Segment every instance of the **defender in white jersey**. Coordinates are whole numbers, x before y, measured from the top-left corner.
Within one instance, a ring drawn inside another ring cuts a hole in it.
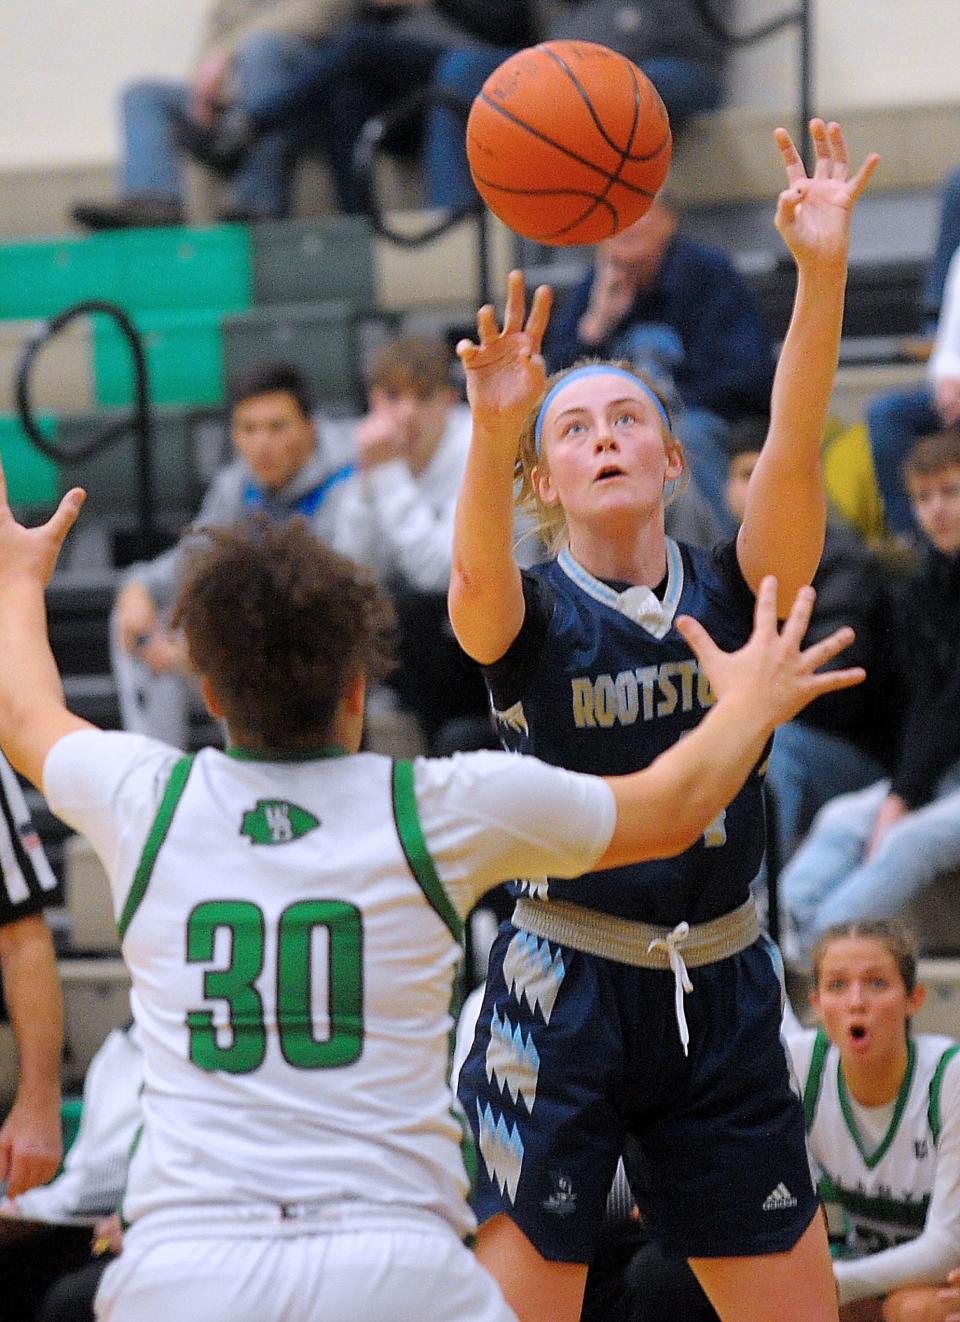
[[[909,1018],[923,1003],[924,988],[916,983],[916,954],[911,938],[895,920],[880,920],[831,927],[814,949],[815,987],[811,998],[824,1026],[789,1037],[789,1047],[802,1090],[809,1143],[830,1228],[839,1298],[857,1322],[910,1317],[915,1322],[944,1322],[954,1307],[937,1295],[960,1256],[960,1046],[947,1036],[909,1033]]]
[[[122,1256],[106,1272],[96,1307],[108,1322],[161,1322],[187,1314],[193,1322],[450,1322],[512,1319],[498,1287],[461,1242],[473,1227],[459,1121],[446,1079],[450,1009],[462,920],[480,894],[508,876],[546,871],[563,876],[686,847],[734,794],[760,756],[773,727],[819,693],[860,681],[860,671],[813,672],[851,639],[849,630],[800,653],[813,593],[805,589],[781,635],[776,629],[776,582],[763,584],[753,637],[739,653],[722,654],[693,621],[682,626],[719,698],[697,730],[641,773],[605,780],[494,752],[409,763],[360,752],[365,679],[382,671],[383,597],[365,574],[321,546],[301,522],[210,530],[192,551],[175,612],[208,705],[228,725],[228,751],[206,750],[192,759],[143,736],[98,730],[67,712],[46,635],[42,591],[83,494],[69,493],[49,525],[29,531],[14,522],[0,490],[0,630],[9,642],[0,657],[0,741],[16,767],[43,787],[56,812],[91,839],[109,874],[144,1052],[143,1128],[132,1162],[124,1213],[131,1224]],[[537,951],[532,948],[525,986],[535,995]]]

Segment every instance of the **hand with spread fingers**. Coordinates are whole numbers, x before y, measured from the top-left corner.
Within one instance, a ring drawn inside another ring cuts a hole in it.
[[[552,291],[549,286],[541,286],[534,292],[529,316],[525,316],[525,282],[521,271],[515,270],[509,274],[507,297],[502,328],[498,325],[494,308],[488,304],[480,308],[477,315],[478,343],[464,338],[456,347],[466,374],[467,396],[476,426],[488,427],[509,436],[514,447],[518,429],[543,392],[546,375],[541,349],[552,302]]]
[[[803,162],[788,132],[780,127],[774,133],[787,174],[787,186],[779,196],[775,224],[799,266],[810,260],[819,264],[844,263],[848,251],[850,218],[855,205],[865,190],[879,161],[878,153],[870,153],[853,177],[849,178],[849,162],[846,142],[840,124],[816,118],[809,124],[816,155],[813,173],[808,176]]]
[[[862,667],[823,671],[819,670],[853,642],[854,631],[846,626],[803,650],[801,644],[809,625],[815,594],[813,587],[801,588],[781,629],[777,625],[777,582],[771,575],[763,579],[756,600],[753,632],[744,647],[732,653],[722,651],[699,622],[688,616],[677,617],[677,628],[695,654],[717,696],[736,690],[765,704],[771,728],[790,719],[816,697],[861,683],[866,675]]]
[[[38,579],[44,588],[49,584],[61,548],[81,509],[85,496],[82,488],[73,488],[63,496],[56,511],[46,523],[30,529],[19,523],[9,505],[5,475],[0,463],[0,587],[24,575]]]

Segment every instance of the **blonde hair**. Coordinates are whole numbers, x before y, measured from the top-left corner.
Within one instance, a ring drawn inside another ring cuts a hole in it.
[[[863,938],[877,941],[894,959],[908,995],[912,993],[917,984],[918,947],[913,933],[897,919],[875,919],[843,922],[828,927],[817,940],[811,952],[811,963],[814,974],[815,985],[819,987],[821,967],[828,948],[834,941],[847,938]]]
[[[628,360],[616,360],[597,358],[581,358],[571,365],[551,375],[547,380],[543,391],[521,427],[514,470],[516,492],[515,504],[532,519],[534,529],[550,555],[554,556],[567,544],[569,537],[565,513],[558,501],[548,505],[541,500],[532,477],[535,468],[542,471],[546,466],[543,446],[538,454],[535,426],[546,396],[569,376],[585,366],[615,367],[632,375],[652,393],[669,417],[671,407],[662,390]],[[685,487],[689,479],[685,458],[683,471],[666,503],[670,503]],[[668,441],[678,449],[683,459],[682,445],[671,430],[664,429],[663,436],[665,446]]]

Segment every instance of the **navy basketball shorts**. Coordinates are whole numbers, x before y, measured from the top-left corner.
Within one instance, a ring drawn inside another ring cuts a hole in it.
[[[474,1208],[480,1225],[500,1212],[509,1216],[547,1260],[589,1263],[626,1132],[635,1136],[649,1167],[650,1187],[638,1200],[649,1233],[668,1254],[689,1257],[744,1256],[786,1251],[798,1241],[818,1207],[807,1155],[801,1105],[793,1087],[780,1034],[781,986],[773,944],[764,936],[741,954],[689,970],[694,989],[684,1000],[691,1038],[688,1058],[683,1053],[676,1024],[674,975],[668,970],[636,968],[557,945],[504,923],[492,950],[487,986],[471,1052],[460,1073],[459,1096],[474,1132],[478,1153]]]

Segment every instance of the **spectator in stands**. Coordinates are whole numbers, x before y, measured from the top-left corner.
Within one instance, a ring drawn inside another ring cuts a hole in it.
[[[353,149],[366,120],[387,111],[415,93],[431,86],[437,64],[451,49],[472,51],[483,62],[499,63],[504,54],[535,41],[534,0],[368,0],[356,21],[345,24],[324,52],[324,58],[302,68],[301,75],[276,88],[275,95],[261,97],[220,124],[192,131],[187,146],[197,158],[222,169],[231,165],[240,150],[297,122],[304,114],[310,120],[325,112],[329,138],[327,153],[340,209],[351,213],[363,209],[353,172]],[[423,113],[412,113],[386,138],[384,145],[401,155],[420,154]],[[463,119],[458,117],[456,133],[463,139]]]
[[[123,91],[121,107],[123,142],[120,197],[114,202],[81,202],[73,208],[76,223],[92,229],[179,224],[187,219],[180,149],[206,130],[229,127],[234,111],[251,111],[326,67],[328,37],[359,8],[359,0],[216,0],[209,14],[199,59],[190,83],[147,81],[134,83]],[[230,177],[220,218],[236,220],[288,214],[296,150],[309,142],[322,142],[337,162],[345,149],[341,137],[327,129],[326,108],[318,103],[310,116],[300,115],[236,150],[223,168]]]
[[[578,38],[598,42],[622,52],[638,64],[658,89],[667,110],[675,138],[680,135],[691,116],[714,109],[720,103],[722,92],[723,43],[716,25],[708,25],[696,0],[562,0],[543,32],[548,39]],[[429,199],[434,206],[460,209],[476,199],[464,151],[463,117],[439,106],[428,115],[425,149]],[[506,45],[487,51],[459,47],[448,50],[436,67],[434,87],[461,100],[467,108],[491,72],[513,51]]]
[[[334,533],[336,513],[351,467],[333,457],[335,429],[324,427],[321,437],[311,413],[311,400],[306,382],[297,370],[283,363],[258,364],[234,382],[231,391],[231,431],[238,457],[214,478],[195,521],[197,527],[226,525],[249,514],[264,513],[273,520],[305,515],[319,538],[330,541]],[[111,620],[111,648],[124,728],[160,738],[181,748],[188,744],[191,706],[202,707],[187,674],[185,650],[180,636],[167,629],[164,619],[175,595],[185,550],[183,541],[154,560],[133,565],[125,574]]]
[[[937,238],[934,250],[927,268],[923,291],[923,313],[932,332],[935,328],[942,305],[949,266],[954,254],[960,246],[960,170],[956,170],[947,176],[943,185]]]
[[[896,616],[904,689],[903,723],[893,775],[863,790],[835,798],[819,812],[809,834],[780,876],[781,900],[793,923],[799,956],[805,955],[821,932],[834,923],[894,916],[918,893],[945,872],[960,865],[960,627],[960,433],[947,430],[920,439],[905,464],[906,484],[916,518],[927,540],[924,561],[901,593]]]
[[[885,394],[872,401],[866,412],[876,477],[883,500],[887,529],[892,535],[913,540],[918,530],[912,503],[904,486],[902,463],[913,442],[918,438],[941,427],[956,427],[960,422],[960,255],[955,254],[948,267],[942,307],[925,383],[912,389]]]
[[[63,1009],[52,937],[42,912],[57,884],[30,816],[19,781],[9,763],[0,754],[0,972],[4,997],[17,1048],[19,1072],[16,1096],[0,1127],[0,1183],[12,1194],[20,1194],[49,1179],[56,1170],[61,1154],[60,1099],[60,1062],[63,1040]]]
[[[559,307],[545,338],[544,350],[551,372],[586,356],[628,358],[681,403],[675,431],[684,446],[695,481],[726,534],[736,528],[724,497],[727,463],[725,446],[731,424],[744,416],[768,411],[774,364],[772,341],[754,293],[723,253],[681,233],[677,205],[663,192],[643,217],[621,233],[598,246],[594,264]]]
[[[823,553],[813,583],[817,594],[807,640],[821,639],[843,623],[854,626],[856,639],[846,657],[867,670],[867,681],[856,689],[824,696],[776,732],[766,781],[774,796],[777,857],[782,864],[809,828],[818,809],[840,793],[863,789],[890,772],[895,754],[898,708],[898,678],[890,656],[894,625],[891,591],[886,570],[856,532],[833,514],[828,514]],[[733,424],[728,444],[729,460],[725,499],[737,524],[743,523],[747,486],[768,430],[768,418],[759,415]]]
[[[496,747],[483,685],[477,669],[463,658],[448,623],[446,596],[451,570],[455,505],[468,452],[472,426],[470,412],[453,383],[453,361],[448,347],[438,338],[411,336],[388,341],[375,356],[368,379],[369,410],[356,426],[356,472],[345,485],[337,513],[334,539],[337,550],[370,567],[391,593],[398,620],[398,671],[393,681],[402,704],[413,711],[431,748],[450,722],[462,717],[481,723],[484,742]]]
[[[138,1030],[133,1026],[110,1033],[89,1064],[84,1082],[80,1125],[61,1172],[50,1184],[0,1203],[0,1279],[4,1281],[5,1320],[23,1322],[36,1316],[38,1322],[75,1322],[94,1318],[93,1300],[101,1273],[119,1250],[119,1229],[114,1216],[124,1191],[130,1154],[141,1120],[140,1097],[143,1085],[143,1063]],[[101,1217],[91,1235],[88,1218]]]

